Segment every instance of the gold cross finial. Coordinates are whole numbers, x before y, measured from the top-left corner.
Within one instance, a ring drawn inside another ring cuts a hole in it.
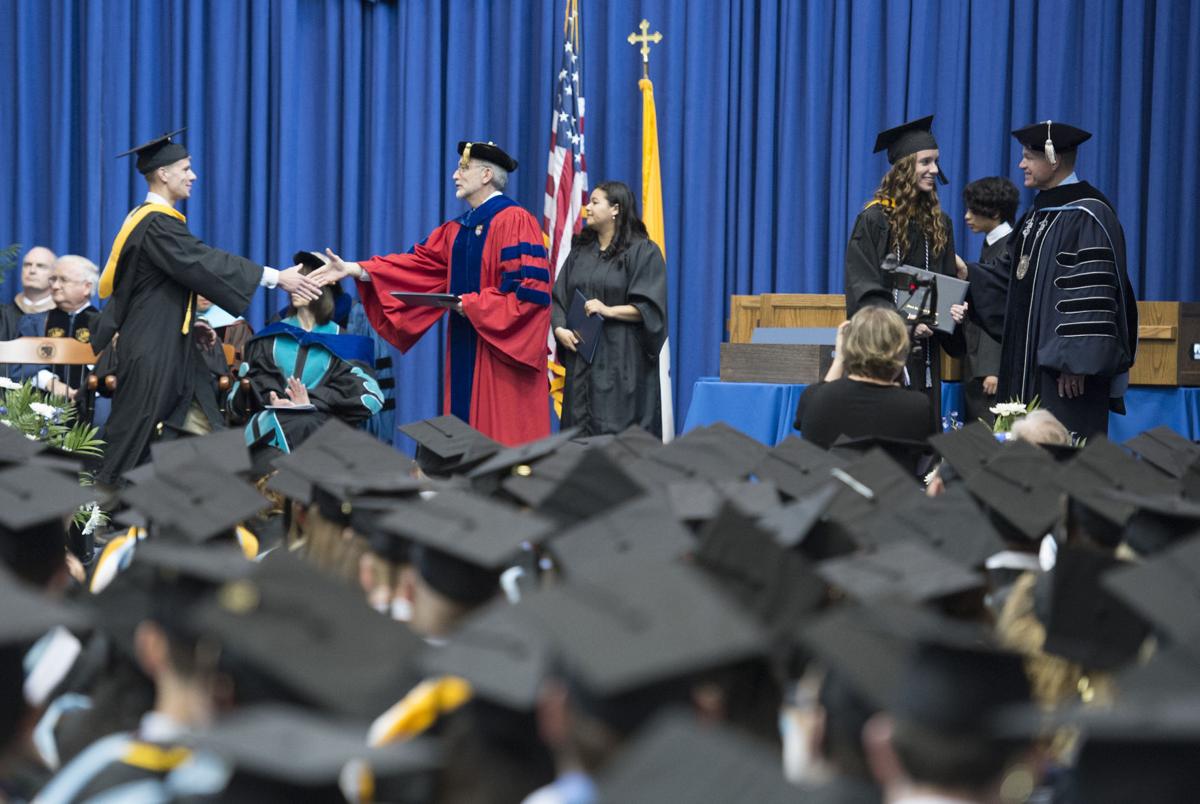
[[[648,60],[650,52],[650,43],[658,44],[662,41],[663,35],[657,31],[653,34],[649,34],[650,23],[644,18],[639,25],[642,34],[632,33],[627,37],[627,41],[632,45],[642,44],[640,50],[642,57],[644,77],[648,74]]]

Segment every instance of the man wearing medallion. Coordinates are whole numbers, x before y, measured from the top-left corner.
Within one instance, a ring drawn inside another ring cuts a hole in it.
[[[994,263],[958,264],[971,281],[972,311],[991,334],[1001,334],[1002,350],[998,395],[1001,400],[1018,399],[1027,403],[1035,397],[1078,437],[1107,432],[1109,410],[1124,413],[1123,398],[1137,343],[1137,306],[1127,271],[1124,233],[1113,205],[1100,191],[1075,175],[1076,150],[1091,134],[1060,122],[1044,121],[1013,131],[1013,136],[1023,145],[1024,185],[1038,191],[1033,204],[1018,223],[1007,253]]]
[[[99,310],[90,303],[98,281],[99,271],[96,265],[84,257],[75,255],[63,255],[54,261],[49,281],[50,295],[54,305],[51,309],[22,316],[18,326],[17,337],[31,337],[72,338],[83,343],[90,343],[91,335]],[[34,378],[37,386],[58,396],[74,398],[86,375],[86,367],[81,365],[61,365],[57,366],[22,366],[12,374],[19,378]]]

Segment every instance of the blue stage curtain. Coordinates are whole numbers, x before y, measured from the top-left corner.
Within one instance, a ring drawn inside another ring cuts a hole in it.
[[[852,221],[886,170],[885,158],[870,152],[877,130],[931,112],[951,185],[941,191],[962,254],[974,256],[981,244],[962,224],[961,186],[975,177],[1006,174],[1020,184],[1013,127],[1046,117],[1074,122],[1096,134],[1081,150],[1078,172],[1113,198],[1126,229],[1132,273],[1140,298],[1196,300],[1200,155],[1200,97],[1191,85],[1200,70],[1200,3],[1195,0],[810,0],[582,0],[588,159],[592,183],[616,178],[638,187],[640,174],[639,58],[625,38],[645,16],[666,38],[651,55],[662,155],[677,420],[682,421],[696,378],[716,371],[730,293],[841,292],[843,252]],[[540,218],[543,201],[554,58],[561,41],[561,0],[227,0],[11,0],[0,5],[0,108],[7,130],[0,149],[0,245],[15,241],[85,254],[102,265],[124,214],[144,193],[144,182],[116,152],[184,123],[200,181],[185,208],[192,231],[216,246],[280,267],[296,249],[331,246],[350,259],[407,248],[463,207],[453,196],[454,144],[464,138],[496,140],[521,161],[508,192]],[[437,413],[442,343],[434,331],[396,364],[399,422]],[[248,316],[258,326],[286,301],[263,292]],[[0,298],[12,298],[16,281],[0,286]]]

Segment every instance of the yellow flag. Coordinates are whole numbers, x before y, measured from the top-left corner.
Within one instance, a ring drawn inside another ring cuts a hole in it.
[[[647,78],[642,78],[639,82],[642,98],[643,129],[642,166],[642,218],[650,239],[657,244],[666,260],[663,195],[658,140],[656,109],[652,82]],[[671,354],[669,338],[664,341],[659,357],[659,366],[661,421],[664,442],[670,442],[674,436],[673,394],[670,371],[671,365]]]
[[[642,166],[642,219],[648,230],[649,238],[659,246],[665,261],[667,254],[665,247],[665,235],[663,219],[663,201],[658,141],[656,109],[652,82],[646,78],[638,80],[642,96],[643,128]]]

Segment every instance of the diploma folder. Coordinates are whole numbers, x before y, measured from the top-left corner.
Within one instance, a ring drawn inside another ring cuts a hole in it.
[[[910,266],[903,266],[903,270],[912,272],[924,282],[931,280],[936,281],[937,295],[937,309],[934,313],[934,329],[951,335],[957,326],[951,317],[950,306],[964,302],[970,283],[951,276],[931,272]],[[921,285],[910,291],[908,287],[900,287],[897,291],[897,309],[903,317],[920,315],[922,306],[928,303],[927,299],[932,299],[932,291],[926,285]]]
[[[422,293],[393,291],[390,295],[406,304],[414,306],[426,306],[446,308],[454,308],[460,301],[459,297],[453,294],[441,293]]]
[[[590,316],[585,313],[584,306],[587,300],[580,290],[576,289],[572,302],[566,318],[566,328],[573,331],[578,337],[580,341],[577,345],[577,353],[590,365],[593,361],[596,350],[600,341],[600,334],[603,327],[604,319],[599,314]]]

